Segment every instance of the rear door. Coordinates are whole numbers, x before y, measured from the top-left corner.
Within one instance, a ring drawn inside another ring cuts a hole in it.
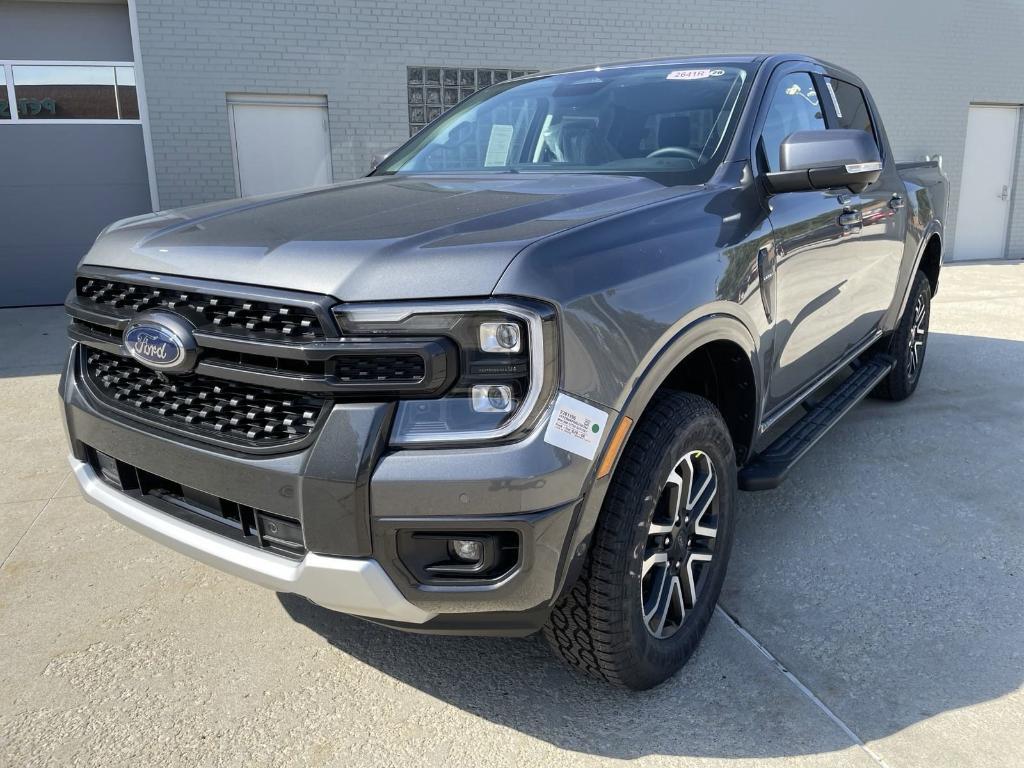
[[[844,288],[844,307],[848,322],[843,332],[842,355],[851,352],[877,330],[885,313],[890,309],[899,280],[899,273],[903,255],[906,224],[905,188],[881,133],[881,125],[875,114],[870,100],[859,86],[827,73],[818,79],[822,86],[824,112],[829,128],[863,130],[874,138],[883,162],[883,172],[877,181],[859,193],[850,197],[849,207],[860,219],[850,238],[857,245],[849,250],[848,281]]]

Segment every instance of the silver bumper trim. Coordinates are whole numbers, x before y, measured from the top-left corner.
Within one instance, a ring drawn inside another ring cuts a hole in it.
[[[221,570],[276,591],[298,594],[325,608],[366,617],[416,624],[423,623],[437,615],[420,609],[406,600],[376,560],[334,557],[307,553],[301,561],[293,561],[214,534],[161,512],[114,489],[99,478],[91,466],[70,456],[69,461],[86,500],[106,511],[116,520],[173,549]]]

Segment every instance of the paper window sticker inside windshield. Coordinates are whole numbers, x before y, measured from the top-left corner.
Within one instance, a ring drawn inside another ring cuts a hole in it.
[[[491,129],[484,162],[485,167],[506,166],[508,162],[508,156],[513,134],[513,126],[504,124],[494,124]]]
[[[688,70],[679,70],[670,72],[665,79],[671,80],[688,80],[701,79],[720,76],[725,74],[724,69],[692,69]]]

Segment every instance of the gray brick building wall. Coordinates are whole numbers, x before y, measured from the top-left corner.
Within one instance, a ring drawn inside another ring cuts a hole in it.
[[[952,2],[901,2],[865,0],[853,6],[809,0],[651,0],[641,3],[616,0],[565,0],[560,3],[502,3],[485,0],[434,2],[418,0],[255,2],[231,0],[137,0],[138,18],[160,199],[165,208],[236,195],[226,104],[227,92],[322,94],[328,98],[334,179],[341,180],[365,174],[372,153],[400,144],[408,135],[406,66],[499,66],[547,69],[614,60],[718,52],[802,51],[852,68],[867,81],[882,111],[897,159],[918,159],[927,154],[942,153],[952,186],[947,244],[952,244],[968,109],[970,102],[1024,103],[1024,47],[1024,4],[1011,0]],[[1015,196],[1010,236],[1010,255],[1024,258],[1024,195]],[[1018,162],[1017,189],[1024,191],[1024,165]]]

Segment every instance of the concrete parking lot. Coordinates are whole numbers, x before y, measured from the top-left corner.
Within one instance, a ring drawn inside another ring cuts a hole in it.
[[[120,766],[382,765],[525,766],[597,765],[626,760],[639,765],[934,766],[1024,766],[1024,369],[1024,263],[946,266],[935,305],[926,366],[918,394],[903,404],[867,401],[824,439],[777,492],[741,495],[741,521],[720,611],[698,653],[681,675],[654,691],[638,694],[617,691],[578,677],[555,662],[540,639],[435,638],[401,634],[254,587],[149,542],[80,500],[68,476],[56,388],[64,341],[59,309],[0,310],[0,764]]]

